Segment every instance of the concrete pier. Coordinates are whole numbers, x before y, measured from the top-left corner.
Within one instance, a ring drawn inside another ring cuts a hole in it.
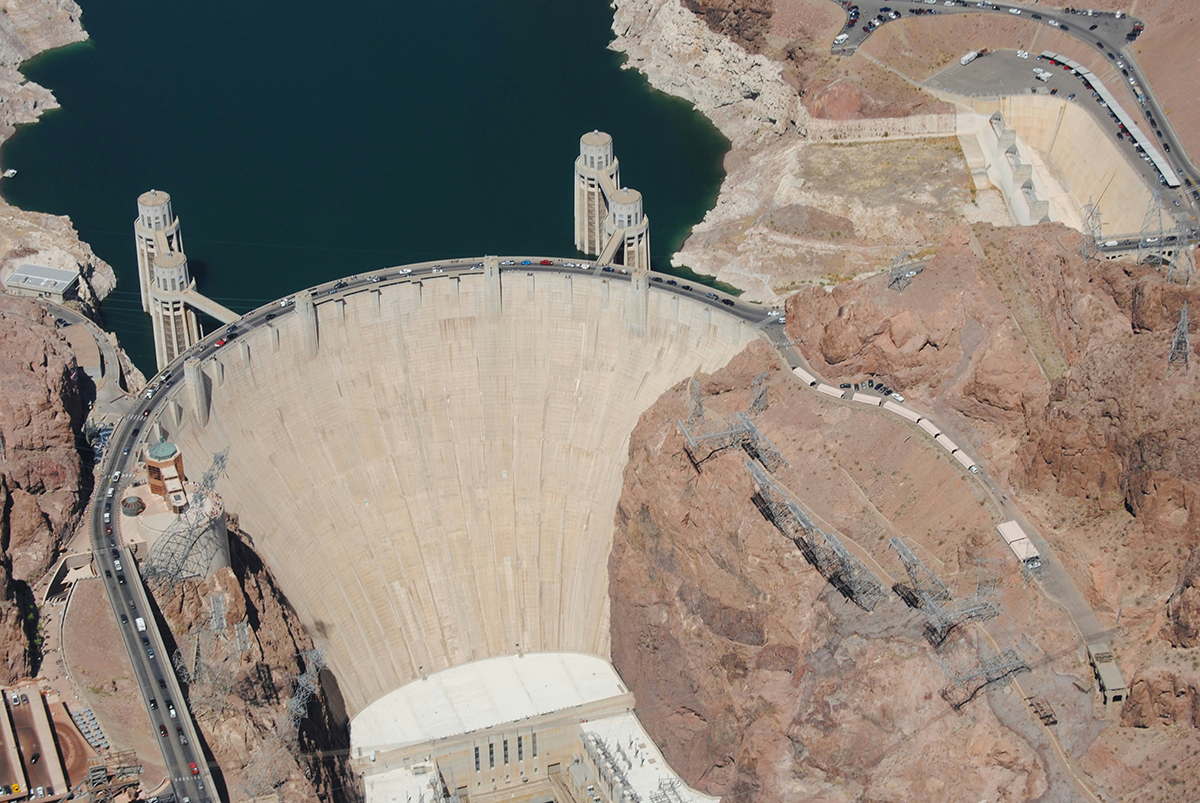
[[[208,426],[210,409],[209,400],[209,394],[205,376],[198,359],[189,357],[184,363],[184,379],[191,398],[196,419],[200,427]]]

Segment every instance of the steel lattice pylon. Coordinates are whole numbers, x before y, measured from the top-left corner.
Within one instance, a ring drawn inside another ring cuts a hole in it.
[[[706,417],[698,384],[693,378],[689,383],[689,413],[687,421],[678,421],[678,426],[686,441],[685,450],[694,467],[699,473],[701,464],[716,452],[735,446],[743,448],[751,457],[758,460],[772,472],[787,464],[781,453],[757,427],[750,418],[766,409],[768,402],[766,379],[768,375],[764,372],[756,377],[752,384],[750,405],[747,412],[736,413],[734,423],[727,423],[717,416],[717,423],[710,422]]]
[[[1151,263],[1155,265],[1163,264],[1165,225],[1160,189],[1156,184],[1153,189],[1150,204],[1147,209],[1138,242],[1137,259],[1137,264]]]
[[[837,536],[818,528],[807,514],[782,486],[778,483],[756,461],[747,461],[745,465],[758,486],[755,503],[767,518],[787,537],[795,543],[810,564],[831,584],[848,599],[865,610],[871,611],[887,594],[873,573],[848,551]]]
[[[1177,248],[1173,257],[1170,262],[1166,278],[1168,282],[1175,281],[1188,285],[1194,269],[1194,265],[1190,247],[1182,246]],[[1177,241],[1182,242],[1183,238],[1179,237]]]
[[[1168,361],[1167,376],[1170,376],[1171,367],[1179,363],[1183,364],[1185,372],[1190,371],[1190,347],[1189,316],[1186,300],[1181,309],[1179,319],[1172,343]]]
[[[899,538],[893,537],[889,542],[898,553],[912,582],[912,587],[893,588],[910,607],[919,608],[927,619],[926,636],[934,647],[942,646],[951,631],[960,624],[973,619],[989,619],[998,615],[998,611],[986,596],[994,586],[994,581],[989,584],[981,573],[976,595],[964,600],[954,601],[947,587]]]
[[[769,403],[768,394],[768,388],[766,383],[767,375],[765,371],[756,376],[752,383],[751,392],[751,401],[747,411],[750,416],[756,416],[765,411]]]
[[[211,526],[212,517],[209,503],[215,499],[214,486],[219,476],[224,472],[229,452],[228,447],[215,455],[192,495],[189,506],[155,541],[144,564],[143,572],[146,579],[158,581],[172,589],[185,577],[202,577],[207,571],[213,556],[220,547],[218,529]]]
[[[1079,246],[1079,254],[1086,260],[1093,259],[1098,252],[1099,245],[1102,241],[1102,232],[1100,211],[1089,197],[1089,203],[1083,207],[1083,226]]]
[[[1007,649],[998,654],[981,656],[976,665],[964,671],[956,671],[944,665],[943,669],[950,678],[951,683],[939,693],[956,711],[975,698],[979,692],[991,685],[1023,671],[1032,671],[1026,661],[1013,649]]]

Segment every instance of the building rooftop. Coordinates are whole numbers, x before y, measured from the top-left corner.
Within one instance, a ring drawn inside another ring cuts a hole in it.
[[[585,134],[581,137],[581,141],[584,145],[598,147],[604,146],[612,142],[612,137],[608,133],[596,130]]]
[[[418,744],[594,702],[628,693],[615,670],[605,659],[578,653],[532,653],[522,656],[501,656],[460,665],[412,682],[380,698],[363,709],[351,722],[352,747],[364,751]]]
[[[20,288],[59,293],[63,293],[78,280],[78,271],[70,270],[27,263],[22,263],[5,281],[5,285],[10,288]]]
[[[173,443],[166,440],[150,445],[147,451],[149,457],[154,460],[159,461],[163,461],[172,460],[179,451],[178,447]]]
[[[654,741],[646,732],[633,712],[626,713],[587,722],[581,725],[583,732],[598,740],[617,761],[617,767],[626,782],[644,801],[653,799],[659,793],[664,793],[665,799],[688,803],[717,803],[721,798],[705,794],[686,786],[665,760]]]
[[[176,268],[186,264],[187,258],[183,252],[174,251],[159,254],[154,256],[154,267],[165,268]]]
[[[152,189],[152,190],[142,193],[138,198],[138,204],[144,206],[152,206],[166,204],[170,202],[170,197],[168,193]]]
[[[634,189],[628,188],[620,188],[613,193],[610,199],[613,204],[636,204],[641,202],[642,197],[640,192]]]

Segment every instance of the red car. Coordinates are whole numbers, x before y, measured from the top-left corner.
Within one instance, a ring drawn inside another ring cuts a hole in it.
[[[166,738],[168,734],[165,726],[160,724],[159,728],[160,736]]]
[[[551,266],[554,264],[551,260],[547,259],[542,259],[539,264],[545,266]]]
[[[226,344],[227,340],[226,338],[222,338],[217,341],[216,341],[215,345],[216,347],[220,347]]]
[[[195,762],[192,762],[189,764],[192,775],[199,775],[199,770]]]
[[[107,525],[106,528],[106,535],[111,535],[112,533],[112,529],[111,525]]]

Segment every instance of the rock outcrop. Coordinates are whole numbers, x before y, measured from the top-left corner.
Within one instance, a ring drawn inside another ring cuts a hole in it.
[[[322,673],[322,691],[311,698],[298,733],[291,729],[286,702],[293,693],[293,679],[303,675],[313,643],[265,566],[234,526],[231,530],[232,568],[223,568],[201,581],[183,581],[166,600],[161,609],[182,655],[196,658],[185,677],[189,704],[228,788],[250,796],[275,793],[287,801],[339,801],[356,799],[344,785],[350,771],[335,754],[349,747],[348,721],[338,708],[336,686],[330,674]],[[316,753],[328,749],[335,757],[322,760]],[[245,634],[239,642],[239,622]]]
[[[1193,669],[1184,673],[1162,669],[1140,675],[1129,684],[1129,693],[1121,714],[1121,725],[1143,728],[1168,725],[1195,729],[1200,728],[1200,673]]]
[[[36,643],[37,614],[29,589],[55,561],[64,538],[78,520],[91,485],[76,447],[83,418],[78,388],[73,377],[76,369],[75,357],[42,308],[32,301],[0,296],[0,599],[0,653],[5,659],[0,674],[6,684],[31,673],[40,661]]]
[[[54,95],[47,89],[25,79],[18,69],[22,62],[41,52],[85,40],[87,36],[80,23],[81,11],[75,0],[7,0],[0,16],[0,145],[13,134],[17,125],[35,122],[42,113],[59,107]],[[0,277],[25,262],[79,270],[83,279],[79,293],[86,311],[115,288],[116,280],[112,268],[95,254],[89,245],[80,240],[69,218],[21,210],[0,200]]]
[[[794,90],[781,79],[781,62],[750,52],[724,34],[715,32],[677,0],[619,0],[615,5],[613,28],[616,38],[609,47],[628,56],[628,65],[644,73],[654,88],[686,99],[707,116],[736,147],[754,141],[769,141],[797,125],[802,125],[807,116]],[[733,20],[743,16],[734,13]]]
[[[646,412],[630,437],[630,454],[609,563],[613,661],[636,695],[639,716],[673,767],[689,784],[736,802],[794,800],[1026,800],[1046,792],[1047,776],[1032,746],[1002,726],[983,700],[952,717],[938,693],[946,681],[913,613],[892,596],[869,614],[848,603],[807,564],[796,546],[767,522],[752,500],[754,485],[744,466],[746,454],[736,448],[698,457],[699,472],[689,459],[675,421],[687,417],[688,388],[681,383]],[[708,415],[744,410],[755,375],[766,371],[771,404],[758,423],[793,465],[781,479],[813,506],[813,513],[869,549],[880,542],[876,513],[863,514],[864,504],[878,505],[878,515],[922,532],[948,524],[947,566],[970,545],[961,536],[988,526],[973,496],[947,489],[949,468],[935,454],[912,450],[907,428],[881,426],[865,412],[822,408],[810,390],[798,387],[762,343],[753,344],[723,370],[699,380]],[[876,478],[895,475],[923,477],[939,498],[890,492],[891,483]],[[885,469],[874,476],[859,464],[869,455],[886,455]],[[945,778],[960,786],[948,797]]]

